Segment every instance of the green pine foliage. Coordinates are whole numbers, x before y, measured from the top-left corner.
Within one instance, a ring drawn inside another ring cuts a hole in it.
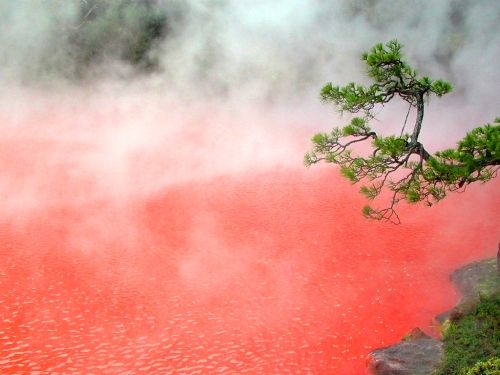
[[[363,112],[369,117],[373,116],[370,111],[377,105],[389,102],[397,94],[404,100],[412,103],[416,100],[415,93],[430,94],[441,96],[452,91],[451,83],[441,80],[433,80],[426,76],[418,78],[417,71],[409,66],[403,59],[402,46],[397,40],[393,40],[384,45],[379,43],[368,53],[363,54],[362,59],[368,66],[367,73],[375,82],[368,88],[353,82],[343,87],[335,86],[331,83],[326,84],[321,91],[321,97],[324,101],[334,103],[342,111],[347,111],[351,113]]]
[[[398,223],[400,219],[394,207],[401,201],[412,203],[422,202],[430,206],[446,197],[447,192],[461,190],[474,181],[485,182],[495,177],[500,165],[500,119],[470,132],[460,141],[455,149],[444,150],[431,155],[418,140],[424,117],[425,99],[432,95],[441,96],[452,91],[451,84],[442,80],[419,76],[417,71],[404,61],[401,44],[394,40],[384,44],[378,44],[361,57],[367,65],[367,73],[374,83],[366,87],[353,82],[343,86],[336,86],[331,83],[325,84],[320,93],[323,101],[334,104],[341,112],[359,114],[343,127],[334,128],[331,132],[316,134],[312,139],[313,149],[305,155],[304,162],[308,166],[322,161],[339,165],[341,174],[354,183],[367,182],[359,191],[368,199],[373,200],[385,190],[392,192],[389,207],[376,209],[366,205],[362,212],[368,218],[389,220]],[[406,126],[406,119],[400,135],[381,136],[371,129],[368,122],[374,118],[374,109],[387,103],[398,97],[409,104],[410,108],[416,110],[416,119],[411,133],[402,132]],[[357,143],[368,143],[372,146],[372,152],[363,154],[355,152]]]

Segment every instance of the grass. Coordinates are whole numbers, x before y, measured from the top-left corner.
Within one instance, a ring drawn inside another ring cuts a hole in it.
[[[498,374],[498,369],[500,362],[500,294],[496,293],[491,296],[482,296],[477,306],[469,313],[456,320],[451,322],[443,337],[445,356],[443,363],[436,375]],[[481,366],[485,368],[491,368],[493,372],[486,372],[490,370],[483,370]],[[480,364],[481,361],[489,361],[485,364]]]

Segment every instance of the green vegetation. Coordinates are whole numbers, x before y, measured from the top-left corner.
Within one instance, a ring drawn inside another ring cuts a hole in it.
[[[482,297],[479,303],[473,311],[452,322],[444,334],[443,338],[445,351],[445,358],[442,366],[436,373],[436,375],[449,375],[498,374],[500,369],[500,294],[489,297]]]
[[[425,99],[433,95],[440,97],[452,91],[451,83],[441,80],[434,80],[426,76],[420,77],[417,72],[404,61],[401,44],[395,39],[384,45],[378,44],[362,57],[368,67],[367,74],[375,83],[367,87],[354,83],[341,87],[328,83],[320,90],[323,101],[335,104],[340,111],[358,115],[346,126],[334,129],[329,133],[319,133],[312,138],[313,150],[305,155],[304,161],[307,166],[323,161],[340,165],[341,174],[356,184],[361,180],[369,182],[359,190],[371,201],[387,189],[391,192],[390,205],[379,210],[366,205],[362,212],[366,217],[400,223],[395,207],[402,200],[412,203],[423,202],[430,206],[444,198],[448,192],[464,190],[468,184],[475,182],[485,182],[496,176],[500,163],[500,119],[471,131],[460,141],[455,149],[448,149],[431,155],[419,141],[424,115]],[[375,110],[398,97],[409,105],[408,113],[399,135],[381,136],[370,128],[369,121],[375,118]],[[404,132],[411,109],[416,109],[416,118],[411,132]],[[359,143],[371,142],[372,151],[364,154],[354,152]]]
[[[500,374],[500,357],[492,357],[485,361],[481,361],[479,362],[471,368],[464,372],[467,375],[496,375]]]
[[[139,1],[121,0],[110,1],[96,0],[88,0],[81,3],[76,27],[69,31],[68,38],[70,45],[70,50],[78,67],[78,73],[85,72],[87,68],[93,64],[109,59],[122,60],[141,69],[149,70],[155,68],[158,62],[151,52],[153,48],[164,38],[169,29],[169,24],[177,14],[167,14],[166,10],[150,1],[143,0]]]

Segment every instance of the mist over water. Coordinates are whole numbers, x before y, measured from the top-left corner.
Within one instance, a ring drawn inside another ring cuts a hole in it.
[[[404,44],[407,57],[422,73],[454,82],[455,92],[428,104],[422,137],[432,151],[452,145],[468,130],[492,120],[498,113],[499,6],[496,1],[471,2],[359,1],[265,1],[253,2],[210,1],[88,2],[82,16],[82,2],[0,1],[0,55],[2,88],[0,94],[0,297],[0,368],[2,373],[44,372],[85,373],[322,373],[363,374],[366,355],[375,347],[395,342],[417,325],[432,334],[431,318],[454,304],[458,298],[448,280],[449,273],[468,261],[494,255],[499,237],[499,181],[470,187],[465,193],[452,195],[433,208],[401,206],[402,225],[367,221],[359,213],[365,201],[331,166],[302,167],[302,159],[312,134],[349,121],[318,101],[318,89],[326,82],[366,81],[359,54],[377,42],[397,38]],[[133,64],[125,51],[130,39],[114,29],[136,30],[142,5],[166,12],[167,30],[143,56],[148,65]],[[388,106],[378,115],[377,129],[399,130],[407,109],[397,103]],[[95,36],[102,42],[92,58],[79,54]],[[111,13],[117,3],[123,13]]]

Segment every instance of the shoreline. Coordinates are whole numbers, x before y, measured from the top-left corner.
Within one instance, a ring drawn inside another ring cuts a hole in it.
[[[498,292],[499,286],[496,282],[500,269],[500,243],[497,257],[489,258],[469,263],[457,269],[450,274],[450,280],[461,295],[460,299],[454,307],[435,316],[431,325],[435,327],[441,335],[439,339],[432,338],[423,332],[419,327],[415,328],[395,344],[378,348],[372,351],[367,358],[367,365],[368,373],[375,375],[404,375],[409,374],[422,375],[431,374],[442,364],[445,354],[444,350],[443,335],[450,326],[452,322],[471,312],[479,302],[481,296],[490,296]]]

